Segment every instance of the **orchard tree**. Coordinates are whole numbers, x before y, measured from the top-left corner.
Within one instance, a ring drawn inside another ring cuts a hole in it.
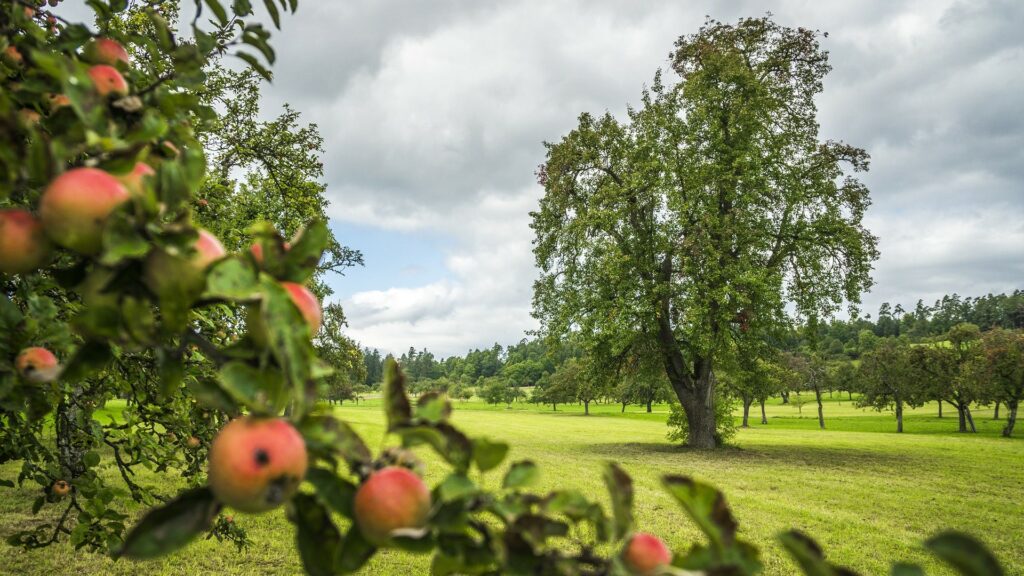
[[[928,387],[930,395],[940,402],[946,401],[957,409],[959,432],[977,432],[969,406],[979,399],[980,389],[978,381],[970,376],[970,369],[980,353],[978,342],[981,330],[975,325],[967,323],[960,323],[950,328],[946,335],[947,340],[937,344],[916,346],[911,349],[911,364],[919,379]]]
[[[531,223],[536,235],[534,253],[542,273],[535,285],[534,313],[548,334],[563,336],[576,331],[625,347],[635,332],[650,331],[658,341],[657,357],[687,417],[689,445],[701,448],[715,447],[714,370],[732,348],[731,341],[745,331],[784,323],[788,301],[799,314],[826,316],[847,301],[856,303],[870,283],[871,262],[877,258],[876,239],[861,223],[869,203],[868,190],[850,173],[867,169],[868,154],[845,143],[819,140],[814,100],[830,67],[816,31],[779,26],[769,18],[748,18],[731,25],[710,20],[695,34],[678,39],[672,63],[681,80],[667,87],[658,73],[638,108],[630,108],[624,122],[610,115],[581,114],[578,127],[555,143],[547,144],[547,156],[537,175],[546,192]]]
[[[981,341],[981,354],[974,362],[973,377],[980,388],[982,400],[1004,404],[1007,409],[1007,420],[1002,432],[1003,437],[1011,437],[1014,429],[1019,405],[1024,396],[1024,332],[996,328],[983,334]]]
[[[743,408],[742,428],[749,428],[749,413],[750,407],[755,401],[759,403],[761,411],[761,424],[768,424],[765,408],[765,404],[768,398],[782,390],[786,381],[794,376],[792,372],[779,365],[776,359],[755,356],[741,358],[736,368],[723,375],[726,385],[734,395],[741,400]]]
[[[823,392],[827,390],[829,385],[829,376],[826,362],[816,353],[785,353],[783,361],[794,378],[790,387],[798,391],[813,391],[817,407],[817,414],[820,429],[825,429],[825,424],[823,412]]]
[[[903,422],[904,406],[919,407],[927,400],[927,393],[911,364],[911,351],[907,343],[902,340],[890,337],[881,339],[875,348],[861,356],[857,374],[861,396],[858,403],[862,406],[869,406],[877,410],[894,409],[897,422],[897,432],[903,433]]]

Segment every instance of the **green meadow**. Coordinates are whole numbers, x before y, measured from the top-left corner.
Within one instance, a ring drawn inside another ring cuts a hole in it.
[[[685,547],[699,536],[684,514],[660,488],[659,478],[666,473],[693,475],[724,490],[741,527],[741,536],[761,546],[767,574],[788,574],[795,570],[773,538],[781,531],[796,527],[816,537],[831,559],[867,574],[887,573],[890,558],[924,563],[931,573],[948,574],[922,551],[920,541],[944,528],[953,527],[977,535],[993,549],[1011,574],[1024,574],[1024,553],[1019,540],[1024,531],[1024,440],[999,438],[1002,422],[994,420],[991,409],[976,409],[977,434],[958,434],[952,408],[940,420],[934,403],[907,413],[904,434],[896,434],[893,415],[862,409],[837,394],[825,404],[826,430],[818,430],[814,399],[800,407],[774,402],[767,407],[769,425],[760,425],[760,412],[752,408],[750,429],[740,429],[729,448],[710,453],[677,448],[665,439],[667,406],[657,406],[651,415],[632,405],[623,415],[620,405],[591,405],[591,416],[584,416],[580,405],[548,407],[517,403],[511,408],[474,402],[456,403],[455,423],[469,433],[509,441],[513,446],[509,460],[532,459],[542,467],[541,488],[573,487],[604,498],[600,470],[604,461],[619,461],[634,477],[639,528],[663,536],[673,548]],[[28,552],[6,546],[0,548],[0,574],[78,575],[191,574],[300,574],[291,526],[280,511],[258,516],[235,516],[252,541],[241,553],[228,544],[202,540],[165,559],[149,563],[117,562],[61,544]],[[52,520],[58,508],[49,506],[34,517],[30,509],[38,489],[27,484],[24,488],[0,489],[0,535]],[[350,421],[373,448],[386,445],[379,401],[373,399],[336,408],[337,413]],[[377,556],[368,567],[368,574],[426,574],[429,558],[390,551]],[[429,482],[438,482],[445,472],[439,460],[423,449]],[[20,464],[0,465],[1,479],[15,479]],[[502,478],[500,469],[483,480],[495,488]],[[149,485],[162,480],[155,475],[140,479]],[[113,482],[117,471],[110,465],[105,470]]]

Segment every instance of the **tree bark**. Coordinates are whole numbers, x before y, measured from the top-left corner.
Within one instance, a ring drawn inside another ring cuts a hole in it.
[[[553,411],[557,411],[556,404],[557,403],[552,403],[552,407]]]
[[[1017,413],[1018,403],[1016,400],[1011,402],[1007,402],[1008,413],[1006,423],[1002,432],[1002,436],[1008,438],[1012,435],[1015,424]]]
[[[815,392],[818,409],[818,417],[820,429],[825,429],[825,424],[823,414],[823,409],[822,396],[821,392],[819,388],[815,388]]]
[[[585,415],[589,415],[589,405],[590,401],[588,400],[586,401],[584,401]]]
[[[966,415],[967,421],[970,427],[970,432],[975,433],[976,429],[973,419],[969,404],[967,404],[964,408]]]
[[[903,430],[903,404],[901,400],[897,398],[896,403],[897,432],[902,434]]]
[[[653,400],[649,399],[648,399],[646,406],[646,412],[648,413],[652,413],[652,406]]]
[[[743,411],[742,428],[749,428],[749,410],[752,400],[746,399],[748,398],[743,398]]]
[[[622,402],[622,406],[621,413],[624,413],[626,409],[627,405],[627,403],[626,402]]]
[[[958,431],[962,433],[966,433],[967,431],[965,408],[962,404],[957,404],[956,406],[958,413],[958,420],[959,426]]]
[[[91,415],[82,406],[84,399],[84,390],[81,384],[74,386],[68,395],[58,405],[56,416],[55,429],[59,463],[68,480],[82,476],[87,469],[82,459],[90,446],[90,438],[86,432]]]
[[[943,400],[940,399],[938,402],[938,418],[943,418]]]
[[[782,400],[782,404],[788,404],[789,402],[789,395],[788,391],[783,391],[780,393]]]
[[[995,404],[993,420],[998,420],[1000,419],[999,414],[1000,406],[1001,402],[997,401]]]
[[[768,423],[766,416],[765,407],[765,400],[761,398],[760,402],[761,414],[761,424],[763,425],[767,425]]]

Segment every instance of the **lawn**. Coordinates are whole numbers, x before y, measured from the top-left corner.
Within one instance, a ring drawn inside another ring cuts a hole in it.
[[[773,538],[780,531],[794,526],[819,538],[830,558],[867,574],[887,573],[889,558],[924,562],[937,573],[948,573],[931,564],[918,543],[943,527],[956,527],[981,537],[999,556],[1010,574],[1024,574],[1024,440],[999,438],[1002,422],[992,420],[991,409],[975,412],[978,435],[957,435],[955,411],[947,410],[945,419],[937,418],[934,404],[907,413],[904,433],[896,435],[893,415],[862,410],[838,396],[825,405],[827,431],[818,430],[813,399],[801,408],[773,403],[768,407],[769,425],[763,427],[752,409],[751,428],[738,431],[733,447],[712,453],[690,451],[670,445],[665,439],[667,407],[656,406],[653,415],[633,406],[623,415],[618,405],[592,405],[589,418],[579,406],[544,407],[518,403],[511,409],[474,402],[456,403],[455,422],[472,435],[484,435],[513,443],[512,459],[533,458],[543,469],[542,488],[573,487],[604,496],[599,468],[609,459],[621,463],[634,477],[639,528],[663,535],[672,547],[685,547],[697,536],[694,528],[658,485],[664,473],[690,474],[724,489],[740,523],[742,536],[762,546],[768,574],[789,574],[794,570]],[[280,511],[264,515],[237,517],[254,544],[241,553],[227,545],[204,540],[164,560],[143,564],[116,562],[63,545],[27,552],[0,546],[0,574],[296,574],[300,569],[292,547],[293,531]],[[0,535],[47,520],[57,510],[45,509],[37,518],[30,515],[33,488],[0,490]],[[337,407],[338,414],[351,421],[373,447],[383,445],[383,420],[378,401]],[[365,572],[373,574],[426,574],[427,558],[397,553],[379,554]],[[436,482],[443,472],[437,459],[425,452],[429,481]],[[0,478],[14,478],[18,464],[0,465]],[[501,476],[493,472],[486,480],[493,487]]]

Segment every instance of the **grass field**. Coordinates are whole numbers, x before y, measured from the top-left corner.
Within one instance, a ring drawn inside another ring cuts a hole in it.
[[[543,467],[542,488],[575,487],[604,498],[599,468],[609,459],[621,463],[634,477],[639,528],[662,534],[673,548],[684,547],[696,537],[696,530],[658,485],[662,473],[689,474],[723,488],[739,521],[742,536],[762,546],[768,574],[790,574],[794,569],[773,539],[776,533],[793,526],[814,535],[824,546],[829,558],[867,574],[887,573],[889,558],[923,562],[936,574],[948,573],[930,562],[918,544],[943,527],[956,527],[981,537],[998,554],[1010,574],[1024,574],[1024,440],[999,438],[1002,421],[993,421],[991,410],[976,410],[977,435],[956,434],[955,410],[938,419],[934,405],[907,412],[904,434],[896,434],[893,415],[862,410],[837,396],[825,405],[827,431],[817,430],[815,403],[804,404],[802,417],[793,405],[770,404],[767,427],[752,413],[752,428],[739,431],[732,447],[712,453],[688,451],[665,441],[667,408],[659,405],[651,415],[634,406],[621,415],[619,405],[592,405],[592,416],[582,416],[582,407],[567,405],[554,414],[549,407],[516,404],[513,409],[473,402],[456,403],[455,422],[469,433],[512,442],[511,459],[531,458]],[[0,574],[295,574],[301,572],[292,544],[293,530],[280,512],[238,518],[254,544],[240,554],[228,545],[203,540],[164,560],[148,563],[116,562],[63,545],[27,552],[0,545]],[[29,512],[36,493],[28,486],[24,489],[0,489],[0,536],[47,520],[56,510],[47,508],[34,518]],[[373,447],[383,444],[383,420],[378,401],[369,400],[357,406],[342,406],[336,411],[355,425]],[[427,574],[428,558],[386,552],[375,557],[366,574]],[[437,459],[424,452],[431,482],[443,475]],[[0,478],[15,478],[18,464],[0,465]],[[499,470],[485,480],[492,487],[501,480]]]

